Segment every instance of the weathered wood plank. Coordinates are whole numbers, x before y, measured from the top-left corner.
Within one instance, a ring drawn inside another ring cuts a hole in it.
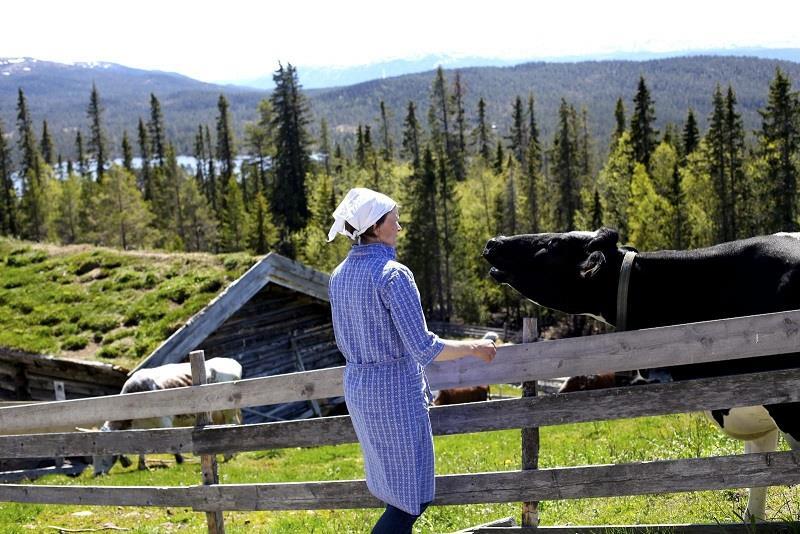
[[[434,435],[443,435],[584,422],[706,410],[761,404],[775,404],[800,401],[800,370],[787,370],[716,378],[545,396],[436,407],[429,412]],[[199,431],[183,428],[92,433],[46,434],[27,436],[0,436],[0,457],[12,458],[89,455],[127,453],[174,453],[179,452],[216,453],[353,443],[357,441],[348,415],[315,419],[237,426],[208,426]]]
[[[500,347],[495,361],[488,365],[471,358],[445,362],[433,362],[426,370],[432,388],[438,389],[471,385],[502,383],[591,374],[599,371],[608,372],[746,358],[795,352],[800,348],[800,310],[769,314],[591,336]]]
[[[432,364],[427,368],[432,389],[461,386],[522,381],[570,375],[588,374],[597,370],[612,371],[763,356],[793,352],[800,344],[800,310],[771,314],[668,327],[500,347],[495,361],[490,365],[473,358]],[[328,369],[188,388],[106,397],[99,399],[74,400],[46,405],[0,408],[0,427],[9,433],[19,429],[32,430],[31,423],[47,427],[55,421],[65,424],[80,425],[95,421],[101,412],[104,418],[125,419],[173,414],[177,407],[184,413],[194,413],[201,409],[218,410],[342,396],[342,367]]]
[[[800,452],[776,452],[697,459],[633,463],[629,464],[437,476],[435,505],[511,502],[533,499],[539,501],[694,491],[800,483]],[[169,488],[3,485],[0,501],[54,504],[145,506],[184,506],[203,511],[242,510],[287,510],[379,507],[382,503],[369,493],[364,480],[347,481],[198,486]]]
[[[740,523],[701,524],[668,524],[634,525],[573,526],[539,526],[537,530],[520,527],[478,527],[461,531],[465,534],[530,534],[536,532],[543,532],[547,534],[741,534],[752,534],[756,532],[770,534],[788,534],[796,532],[800,529],[800,522],[768,522],[755,525]]]
[[[321,370],[207,385],[121,395],[114,395],[100,398],[71,400],[16,407],[0,408],[0,429],[5,433],[33,432],[37,429],[60,425],[84,426],[100,420],[120,420],[153,417],[179,413],[195,413],[202,410],[228,409],[338,396],[342,395],[342,367]]]

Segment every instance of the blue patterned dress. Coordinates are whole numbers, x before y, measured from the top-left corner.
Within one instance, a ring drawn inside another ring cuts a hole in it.
[[[344,385],[345,399],[364,457],[367,484],[371,493],[383,501],[411,514],[420,514],[420,504],[434,499],[434,450],[428,408],[431,398],[424,367],[440,353],[445,345],[436,335],[428,331],[421,307],[419,294],[410,269],[395,261],[395,249],[380,243],[353,246],[346,259],[331,274],[329,289],[336,343],[345,357]]]

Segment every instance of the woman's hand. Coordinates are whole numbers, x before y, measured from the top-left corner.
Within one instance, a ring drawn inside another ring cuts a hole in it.
[[[479,340],[475,340],[470,348],[471,353],[475,356],[487,363],[491,363],[496,355],[496,346],[493,340],[487,339],[481,339]]]
[[[444,346],[443,350],[435,359],[435,361],[443,361],[454,360],[470,356],[474,356],[488,363],[492,361],[496,354],[496,348],[494,342],[489,339],[461,340],[452,340],[442,339]]]

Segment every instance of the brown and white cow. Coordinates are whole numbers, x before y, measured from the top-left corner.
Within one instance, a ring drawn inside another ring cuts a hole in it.
[[[179,363],[162,365],[158,367],[141,369],[132,374],[124,384],[120,394],[162,390],[193,385],[190,363]],[[179,415],[154,418],[114,421],[106,421],[100,429],[104,431],[156,428],[167,428],[175,426],[192,426],[195,421],[194,415]],[[227,382],[241,379],[242,373],[241,365],[235,359],[219,357],[206,361],[207,383]],[[102,455],[93,457],[94,475],[107,474],[118,458],[125,468],[131,463],[126,457],[118,455]],[[212,412],[212,424],[241,424],[241,414],[239,409]],[[147,469],[144,454],[140,454],[138,468]],[[184,458],[179,454],[175,454],[176,462],[181,464]],[[226,461],[231,456],[225,455]]]
[[[749,238],[697,250],[644,252],[631,256],[629,250],[618,245],[618,233],[608,227],[593,232],[543,233],[494,238],[487,243],[482,255],[493,265],[489,274],[499,282],[508,284],[526,297],[543,306],[573,314],[587,314],[616,326],[618,310],[627,318],[627,329],[638,329],[800,309],[800,242],[794,233]],[[800,403],[795,403],[716,410],[710,413],[713,420],[728,435],[745,441],[745,452],[766,452],[776,450],[779,429],[794,450],[800,450]],[[670,381],[799,367],[796,354],[709,363],[641,371],[648,381]],[[631,262],[627,306],[618,308],[617,298],[621,267],[626,254]],[[751,488],[747,511],[751,517],[763,518],[767,488]],[[580,380],[571,385],[581,387]]]

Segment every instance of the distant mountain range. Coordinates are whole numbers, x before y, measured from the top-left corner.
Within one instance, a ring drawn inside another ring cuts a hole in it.
[[[193,136],[200,122],[213,125],[219,95],[224,93],[229,101],[234,120],[238,125],[254,116],[258,101],[269,93],[265,91],[242,87],[217,85],[198,81],[176,73],[135,69],[112,63],[84,63],[66,64],[26,58],[12,59],[0,57],[0,119],[6,132],[15,127],[18,87],[23,89],[39,136],[42,120],[47,119],[59,151],[72,157],[75,134],[80,127],[86,136],[88,124],[86,114],[92,83],[96,83],[105,112],[104,121],[110,141],[118,151],[123,130],[127,130],[131,141],[135,143],[138,118],[149,119],[150,92],[158,96],[163,112],[167,134],[183,152],[190,150]]]
[[[715,85],[733,85],[747,130],[760,126],[758,111],[765,104],[768,87],[778,66],[787,73],[797,89],[800,82],[800,49],[779,51],[768,51],[773,55],[784,55],[784,60],[747,57],[696,56],[639,61],[613,60],[570,62],[535,62],[509,66],[456,66],[461,74],[468,120],[474,122],[479,97],[486,99],[488,119],[496,125],[497,134],[506,136],[512,103],[516,95],[535,95],[537,116],[544,140],[552,139],[561,97],[579,109],[586,107],[591,131],[601,153],[613,127],[613,108],[618,97],[623,98],[629,115],[639,76],[644,76],[654,98],[658,128],[663,128],[669,122],[681,125],[690,106],[696,111],[701,127],[705,126]],[[135,144],[138,118],[149,119],[149,93],[155,93],[162,104],[167,133],[181,154],[193,153],[193,140],[199,124],[209,124],[213,134],[219,94],[227,95],[239,140],[246,121],[255,119],[258,102],[269,95],[267,90],[202,82],[174,73],[141,70],[108,63],[62,64],[31,59],[0,59],[0,120],[7,135],[15,131],[17,90],[23,87],[39,135],[42,120],[46,118],[59,150],[66,157],[73,158],[75,133],[79,128],[87,136],[88,124],[86,113],[92,82],[96,84],[105,110],[104,120],[111,146],[118,152],[124,129]],[[313,114],[312,129],[318,128],[320,118],[326,117],[334,139],[348,145],[358,124],[377,126],[380,100],[384,100],[391,114],[394,137],[398,140],[407,103],[414,100],[420,120],[425,121],[435,58],[426,59],[425,72],[393,76],[386,75],[353,85],[306,90]],[[306,85],[311,74],[298,67],[301,84]],[[455,73],[445,62],[446,76],[451,84]]]
[[[800,62],[800,48],[740,48],[695,49],[678,52],[620,52],[564,56],[505,59],[485,57],[457,57],[446,55],[427,55],[419,58],[390,60],[363,65],[340,67],[320,67],[295,65],[302,73],[302,82],[305,89],[337,87],[351,85],[367,81],[429,71],[441,66],[445,69],[459,69],[484,66],[499,67],[510,66],[532,62],[565,63],[618,60],[641,61],[679,57],[704,56],[718,56],[727,57],[734,56]],[[273,89],[274,85],[271,72],[261,77],[226,81],[231,84],[266,89]]]

